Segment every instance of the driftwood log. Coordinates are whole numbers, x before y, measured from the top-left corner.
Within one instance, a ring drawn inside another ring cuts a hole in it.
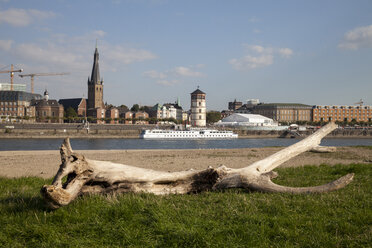
[[[249,190],[265,192],[312,193],[328,192],[342,188],[351,182],[354,175],[348,174],[334,181],[324,185],[312,187],[288,187],[275,184],[270,180],[278,175],[275,171],[271,171],[286,161],[304,152],[317,147],[320,143],[321,139],[337,127],[334,123],[330,123],[308,137],[264,159],[239,169],[233,169],[223,166],[197,171],[192,170],[177,172],[163,172],[104,161],[99,161],[87,159],[83,155],[73,152],[68,138],[65,139],[60,149],[62,163],[51,185],[44,185],[41,190],[41,194],[50,208],[55,209],[68,204],[80,195],[91,194],[137,192],[145,192],[159,195],[195,193],[210,190],[233,188],[243,188]]]

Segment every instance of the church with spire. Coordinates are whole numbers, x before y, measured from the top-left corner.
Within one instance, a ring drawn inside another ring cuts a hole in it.
[[[88,80],[88,109],[104,108],[103,95],[103,80],[100,76],[99,65],[99,57],[98,48],[96,47],[95,49],[93,66],[91,76]]]
[[[100,119],[102,119],[106,117],[104,101],[103,100],[103,80],[100,76],[99,65],[99,55],[97,45],[96,46],[94,55],[94,59],[93,66],[91,75],[90,79],[88,76],[88,88],[87,111],[87,116],[90,117],[97,119],[97,123],[101,123]]]
[[[87,83],[88,89],[88,99],[80,98],[60,99],[59,103],[63,105],[65,109],[72,108],[75,110],[79,117],[88,117],[89,122],[94,122],[99,124],[108,123],[114,124],[118,123],[119,114],[118,109],[113,107],[109,108],[106,107],[103,98],[103,87],[104,85],[103,80],[100,75],[99,64],[99,55],[97,45],[95,49],[93,65],[91,75],[88,79]]]

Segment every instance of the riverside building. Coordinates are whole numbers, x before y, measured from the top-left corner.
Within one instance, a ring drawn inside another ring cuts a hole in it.
[[[317,105],[312,107],[313,115],[313,121],[317,122],[321,121],[322,122],[335,121],[348,122],[352,122],[353,120],[357,122],[372,122],[372,106],[319,106]]]
[[[257,114],[265,116],[279,122],[285,122],[308,121],[312,121],[312,106],[303,104],[295,103],[262,103],[253,107],[252,112],[253,114]]]
[[[30,122],[34,121],[33,117],[35,117],[35,107],[30,105],[32,100],[39,100],[43,97],[39,94],[35,94],[22,91],[12,91],[2,90],[0,93],[0,112],[1,122],[12,121],[26,121]]]
[[[35,114],[36,120],[37,122],[50,123],[63,123],[64,112],[64,108],[63,105],[58,103],[57,100],[52,99],[52,100],[49,99],[49,95],[47,90],[45,90],[44,94],[44,98],[39,100],[33,100],[31,101],[31,105],[35,107]]]

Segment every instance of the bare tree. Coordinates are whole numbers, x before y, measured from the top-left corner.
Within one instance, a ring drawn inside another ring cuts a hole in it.
[[[320,140],[337,127],[334,123],[330,123],[308,137],[268,157],[243,168],[237,169],[228,168],[224,166],[197,171],[192,170],[177,172],[167,172],[157,171],[104,161],[91,160],[78,153],[73,152],[68,138],[65,139],[60,149],[62,163],[51,185],[44,185],[40,192],[49,206],[54,209],[68,204],[80,195],[88,194],[109,193],[142,192],[152,193],[158,195],[195,193],[210,190],[233,188],[243,188],[249,190],[264,192],[313,193],[329,192],[344,187],[352,181],[354,174],[348,174],[334,181],[324,185],[312,187],[288,187],[275,184],[270,180],[278,175],[272,170],[290,159],[306,151],[319,148]],[[62,179],[67,176],[65,183]]]

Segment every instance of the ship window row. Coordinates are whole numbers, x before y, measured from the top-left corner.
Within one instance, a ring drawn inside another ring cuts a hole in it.
[[[196,138],[200,136],[196,135],[164,135],[164,137],[196,137]],[[229,137],[229,136],[225,134],[226,135],[206,135],[203,137]]]
[[[226,133],[230,133],[230,131],[211,131],[208,133],[215,134],[213,133],[221,134]],[[152,133],[171,133],[174,131],[152,131]],[[186,133],[190,133],[190,131],[178,131],[178,133],[182,133],[182,134]]]

